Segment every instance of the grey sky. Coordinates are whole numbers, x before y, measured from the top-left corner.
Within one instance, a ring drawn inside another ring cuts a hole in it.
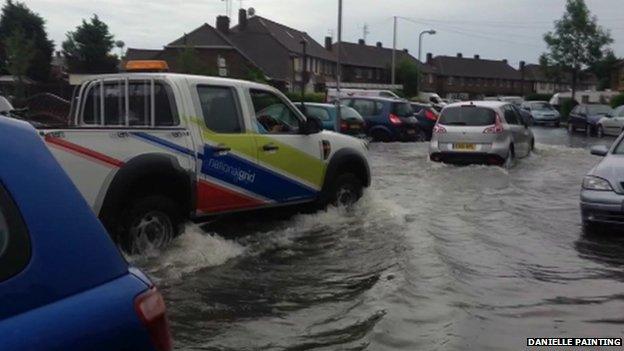
[[[369,31],[367,42],[372,43],[380,41],[387,47],[392,46],[392,16],[401,16],[409,19],[399,19],[398,48],[408,48],[416,57],[419,31],[432,28],[439,32],[434,36],[426,36],[423,43],[423,56],[427,53],[453,55],[461,51],[466,56],[480,54],[482,58],[507,59],[516,66],[519,61],[536,62],[539,55],[545,48],[541,35],[552,27],[552,21],[561,17],[566,0],[344,0],[343,39],[350,42],[362,37],[363,25],[368,23]],[[79,25],[81,20],[95,13],[108,24],[115,37],[124,41],[128,47],[141,48],[159,48],[206,22],[214,26],[216,16],[225,13],[225,3],[221,0],[48,0],[21,0],[46,19],[48,33],[58,46],[65,37],[65,33]],[[243,8],[255,7],[257,14],[300,30],[307,32],[322,44],[324,36],[336,29],[337,0],[243,0]],[[624,56],[624,0],[587,0],[587,4],[602,26],[610,30],[615,41],[613,48],[618,56]],[[233,25],[236,21],[239,0],[232,0]]]

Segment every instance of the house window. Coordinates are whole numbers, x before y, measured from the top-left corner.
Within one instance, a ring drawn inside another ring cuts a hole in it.
[[[301,58],[295,57],[297,58],[293,58],[293,63],[294,71],[296,72],[300,72],[301,70],[302,65],[301,64]]]
[[[367,69],[367,76],[369,80],[373,78],[373,69]]]
[[[377,80],[381,80],[381,70],[379,69],[375,69],[376,77]]]
[[[448,79],[448,85],[453,85],[454,83],[454,78],[453,76],[449,76]]]
[[[362,78],[362,70],[359,68],[355,68],[355,77],[358,78]]]

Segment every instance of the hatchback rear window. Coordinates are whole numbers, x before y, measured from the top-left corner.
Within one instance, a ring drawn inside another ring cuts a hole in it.
[[[403,117],[409,117],[413,116],[414,112],[410,104],[408,103],[393,103],[392,109],[392,113],[398,116]]]
[[[495,124],[496,114],[492,109],[482,107],[464,106],[452,107],[444,109],[439,120],[439,124],[450,125],[473,126],[483,126]]]
[[[0,185],[0,282],[6,280],[22,271],[30,259],[30,242],[24,222],[19,211],[6,190]]]

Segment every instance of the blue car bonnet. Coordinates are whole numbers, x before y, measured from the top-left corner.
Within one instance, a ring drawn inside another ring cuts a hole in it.
[[[98,285],[128,273],[127,264],[103,227],[94,215],[84,199],[59,165],[36,132],[29,124],[0,116],[0,180],[17,205],[29,232],[31,251],[30,261],[24,270],[6,281],[0,283],[0,319],[47,304]]]

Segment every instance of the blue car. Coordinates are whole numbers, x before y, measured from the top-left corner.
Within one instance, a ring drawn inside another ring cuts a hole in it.
[[[172,344],[162,296],[146,276],[138,270],[128,265],[81,195],[29,124],[0,116],[0,349],[4,351],[23,350],[171,350]]]
[[[365,122],[362,116],[355,110],[347,106],[342,106],[340,121],[338,121],[336,105],[328,103],[311,103],[308,102],[304,103],[305,109],[304,114],[308,116],[318,118],[322,123],[323,129],[337,132],[357,137],[365,137]],[[301,109],[301,102],[296,102],[294,105]]]
[[[356,110],[365,119],[367,128],[367,134],[372,140],[385,142],[394,141],[425,141],[427,137],[426,133],[420,126],[412,108],[409,102],[404,100],[375,97],[351,97],[353,98],[340,99],[342,103]]]
[[[568,124],[568,132],[572,133],[579,129],[584,130],[588,136],[592,135],[597,129],[598,122],[604,117],[609,117],[613,116],[613,110],[609,105],[595,104],[580,104],[573,108],[569,115]]]

